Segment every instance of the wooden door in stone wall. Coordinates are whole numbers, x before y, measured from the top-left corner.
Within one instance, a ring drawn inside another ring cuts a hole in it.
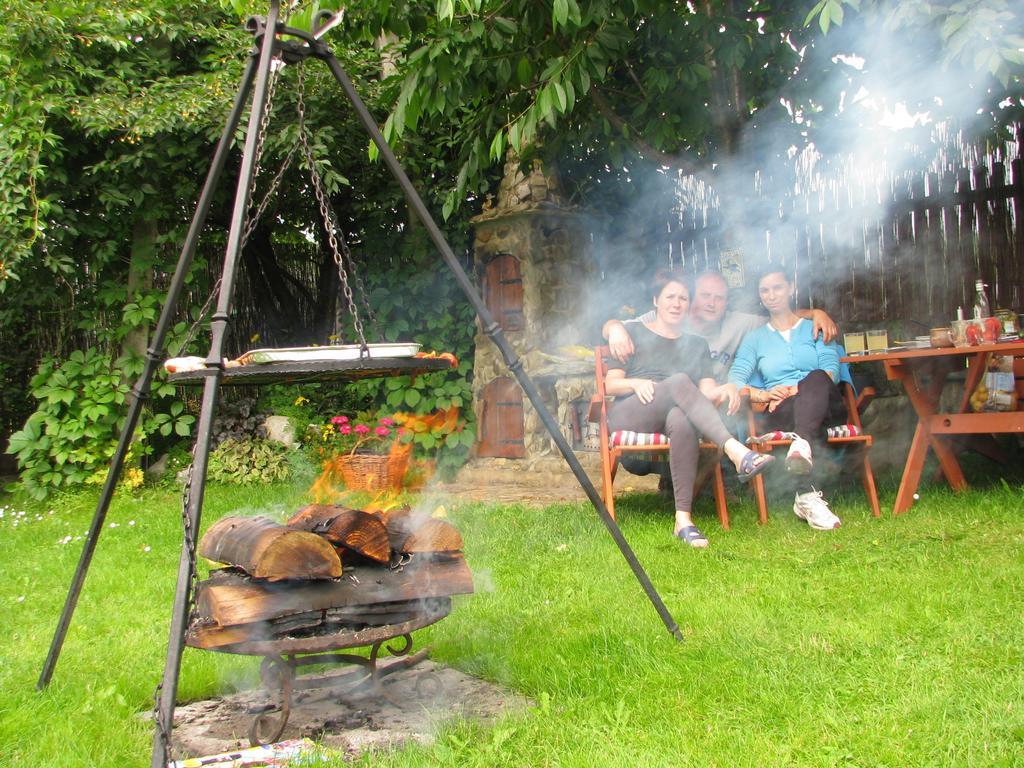
[[[523,312],[523,288],[519,260],[511,254],[498,254],[486,264],[483,283],[485,305],[504,332],[522,331],[525,327],[525,318]]]
[[[477,446],[477,456],[484,457],[525,458],[523,407],[523,398],[522,391],[514,379],[507,377],[500,377],[493,380],[484,387],[482,393],[482,407]]]

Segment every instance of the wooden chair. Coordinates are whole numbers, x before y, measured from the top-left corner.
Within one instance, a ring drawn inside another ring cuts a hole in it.
[[[852,445],[858,448],[859,456],[861,480],[874,516],[880,517],[880,509],[875,482],[868,454],[873,442],[872,436],[864,434],[859,412],[874,399],[876,393],[873,387],[865,387],[857,397],[850,382],[841,381],[839,387],[848,412],[848,425],[855,426],[858,434],[854,435],[828,438],[827,442],[831,445]],[[748,429],[751,437],[748,441],[752,448],[761,452],[771,452],[777,447],[788,447],[793,442],[789,439],[776,439],[756,442],[753,438],[764,433],[765,429],[761,425],[767,404],[761,403],[753,403],[748,397],[744,400],[750,404],[747,410],[748,416]],[[758,475],[752,481],[761,524],[767,523],[767,500],[763,475]]]
[[[613,485],[620,460],[624,455],[632,455],[667,459],[669,440],[666,435],[659,433],[640,433],[629,431],[610,432],[607,420],[609,400],[605,390],[605,378],[608,370],[607,359],[611,354],[607,345],[595,347],[596,393],[591,400],[588,421],[599,424],[603,500],[611,516],[615,519]],[[695,497],[706,482],[711,481],[717,514],[724,529],[730,528],[723,476],[720,461],[720,449],[716,444],[702,440],[699,447],[702,453],[712,454],[712,459],[698,476],[694,492]]]

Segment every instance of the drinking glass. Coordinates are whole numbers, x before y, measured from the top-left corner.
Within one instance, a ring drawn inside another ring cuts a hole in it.
[[[866,330],[866,342],[868,351],[880,351],[888,348],[888,334],[886,329]]]
[[[847,354],[852,354],[862,352],[867,350],[865,334],[862,330],[862,332],[844,333],[844,346]]]

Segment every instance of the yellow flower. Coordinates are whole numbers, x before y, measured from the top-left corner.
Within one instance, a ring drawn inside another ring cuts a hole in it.
[[[296,406],[300,406],[304,405],[309,402],[308,399],[300,395],[295,399],[294,404]]]
[[[133,467],[126,470],[124,473],[121,481],[124,486],[129,489],[135,489],[141,486],[144,481],[144,474],[142,469],[137,467]]]

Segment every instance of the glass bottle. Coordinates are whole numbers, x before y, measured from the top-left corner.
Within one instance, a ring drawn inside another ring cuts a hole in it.
[[[985,288],[986,287],[982,280],[976,280],[976,294],[974,306],[974,319],[982,319],[991,316],[991,312],[989,303]]]

